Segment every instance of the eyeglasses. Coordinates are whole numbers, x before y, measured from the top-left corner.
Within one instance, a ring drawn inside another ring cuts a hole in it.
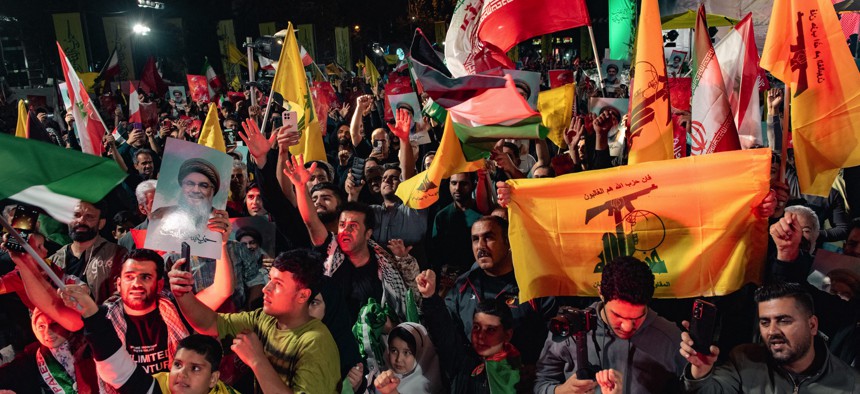
[[[184,187],[182,188],[193,189],[196,187],[204,191],[208,191],[212,189],[213,185],[209,183],[205,182],[198,183],[191,181],[183,181],[182,186]]]

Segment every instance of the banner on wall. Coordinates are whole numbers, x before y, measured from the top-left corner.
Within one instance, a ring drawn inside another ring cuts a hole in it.
[[[89,66],[82,27],[79,13],[62,13],[53,15],[54,26],[57,40],[62,47],[74,69],[80,72],[85,72],[89,71]]]

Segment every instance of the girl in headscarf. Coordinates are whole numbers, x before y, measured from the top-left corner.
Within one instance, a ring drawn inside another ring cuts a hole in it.
[[[389,333],[387,357],[389,369],[380,374],[374,381],[377,390],[382,394],[401,393],[407,393],[432,394],[444,392],[440,374],[437,354],[425,327],[419,324],[406,322],[397,326]]]

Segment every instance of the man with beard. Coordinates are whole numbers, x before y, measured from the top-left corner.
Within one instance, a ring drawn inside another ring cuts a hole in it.
[[[354,323],[362,306],[371,298],[377,300],[381,305],[390,307],[397,317],[404,321],[406,316],[406,292],[411,287],[415,293],[415,278],[418,273],[418,264],[414,257],[410,256],[402,241],[396,240],[389,243],[391,254],[371,239],[375,222],[375,215],[367,205],[357,202],[347,202],[340,213],[337,234],[330,233],[315,212],[305,186],[315,165],[308,169],[304,168],[301,158],[292,157],[291,163],[285,163],[285,173],[296,187],[296,194],[299,211],[307,229],[314,247],[327,255],[324,266],[326,276],[330,276],[342,289],[349,289],[347,296],[350,324]]]
[[[120,393],[126,394],[147,393],[228,394],[236,392],[219,380],[220,374],[218,370],[223,352],[221,345],[216,339],[198,334],[187,336],[178,341],[169,371],[151,374],[141,365],[135,363],[133,358],[126,350],[107,316],[106,307],[100,307],[90,298],[85,289],[78,286],[69,286],[59,292],[66,307],[81,314],[84,324],[84,337],[92,350],[95,363],[100,375],[110,387]]]
[[[336,233],[338,230],[338,220],[343,207],[347,200],[342,189],[331,183],[321,183],[311,187],[311,201],[319,219],[325,226],[326,230],[330,233]]]
[[[177,205],[173,206],[162,207],[154,211],[151,218],[154,223],[154,228],[158,228],[161,234],[181,239],[186,239],[202,233],[206,230],[206,224],[213,210],[212,203],[213,198],[220,188],[220,176],[212,163],[200,158],[192,158],[184,162],[180,167],[178,173],[178,181],[181,191]]]
[[[369,205],[375,214],[376,224],[373,234],[373,239],[380,244],[386,244],[393,239],[402,239],[407,246],[411,247],[419,243],[423,240],[427,227],[427,209],[417,210],[403,204],[402,200],[396,195],[396,191],[401,181],[401,168],[392,164],[386,164],[383,169],[382,181],[380,187],[383,203]],[[351,174],[346,181],[346,190],[350,201],[359,201],[359,194],[364,184],[356,185]]]
[[[88,285],[96,302],[103,302],[114,292],[113,281],[115,276],[112,270],[115,265],[119,266],[125,259],[127,252],[126,248],[109,242],[97,234],[104,227],[106,220],[100,207],[91,203],[82,201],[76,205],[72,221],[68,225],[72,243],[64,246],[49,259],[66,273],[78,277]]]
[[[494,298],[505,302],[511,309],[514,319],[512,344],[521,351],[523,364],[534,365],[537,360],[543,339],[546,335],[547,329],[545,322],[555,315],[557,308],[555,298],[542,298],[520,304],[518,296],[520,291],[516,282],[508,237],[508,221],[495,216],[484,216],[475,221],[471,230],[471,243],[475,264],[470,270],[459,277],[445,299],[448,310],[454,316],[457,325],[469,339],[473,326],[473,318],[477,306],[482,301]]]
[[[476,185],[477,175],[473,172],[465,172],[450,176],[449,189],[454,201],[439,211],[434,220],[431,241],[430,260],[434,265],[433,269],[441,275],[439,283],[442,294],[453,286],[453,280],[468,269],[475,260],[470,241],[472,225],[483,216],[476,208],[476,202],[472,195]]]
[[[758,305],[758,326],[763,343],[742,345],[733,349],[725,365],[714,368],[714,364],[719,354],[719,348],[710,345],[710,355],[699,354],[693,348],[694,343],[689,334],[685,332],[681,334],[680,353],[689,363],[684,371],[683,383],[687,392],[803,392],[807,393],[860,392],[860,374],[829,352],[824,339],[818,335],[818,319],[815,313],[812,297],[799,284],[779,282],[757,288],[754,298]],[[689,328],[689,323],[685,321],[684,326]]]

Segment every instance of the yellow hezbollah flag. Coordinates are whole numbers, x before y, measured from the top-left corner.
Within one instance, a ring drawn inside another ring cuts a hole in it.
[[[380,74],[374,64],[369,58],[370,57],[365,56],[364,69],[366,82],[368,83],[375,93],[378,87],[378,82],[380,78]]]
[[[28,111],[24,102],[24,100],[19,100],[18,107],[18,114],[15,137],[28,138],[27,128],[27,124],[29,117]]]
[[[860,165],[860,151],[858,144],[860,137],[860,74],[846,44],[840,23],[830,2],[819,0],[801,1],[775,1],[760,64],[777,78],[790,85],[792,95],[791,112],[791,124],[799,184],[802,193],[827,196],[840,168]]]
[[[511,180],[510,226],[509,233],[513,260],[521,301],[546,296],[596,296],[604,265],[617,256],[631,255],[647,263],[656,277],[655,297],[668,298],[721,295],[732,292],[746,283],[758,281],[767,246],[767,219],[754,217],[753,211],[768,192],[771,152],[767,148],[725,152],[668,161],[660,161],[566,175],[551,179]]]
[[[673,148],[673,131],[671,120],[667,79],[662,43],[662,31],[660,25],[654,22],[660,20],[659,9],[656,0],[643,0],[637,29],[635,62],[632,94],[630,99],[632,108],[631,115],[629,141],[630,149],[628,163],[633,164],[650,161],[670,159],[674,157]]]
[[[299,143],[290,147],[290,152],[295,155],[304,154],[305,161],[318,160],[326,160],[325,152],[323,147],[321,132],[318,123],[315,127],[315,113],[307,82],[304,66],[301,59],[295,32],[291,22],[285,31],[284,41],[277,65],[272,88],[275,94],[275,100],[281,102],[286,110],[295,111],[298,118],[297,125],[301,135]]]
[[[216,105],[210,104],[207,116],[202,127],[198,141],[199,144],[226,153],[226,147],[217,111]]]
[[[538,93],[538,109],[542,118],[542,124],[548,128],[549,132],[547,136],[553,143],[560,147],[566,146],[564,139],[564,133],[570,125],[573,105],[575,84],[571,83],[566,85]]]
[[[476,171],[484,166],[484,160],[482,159],[470,162],[466,162],[460,142],[455,133],[451,118],[449,113],[446,121],[441,142],[436,154],[429,168],[407,180],[401,182],[395,194],[407,205],[415,209],[427,208],[438,200],[439,186],[442,180],[458,173]]]

